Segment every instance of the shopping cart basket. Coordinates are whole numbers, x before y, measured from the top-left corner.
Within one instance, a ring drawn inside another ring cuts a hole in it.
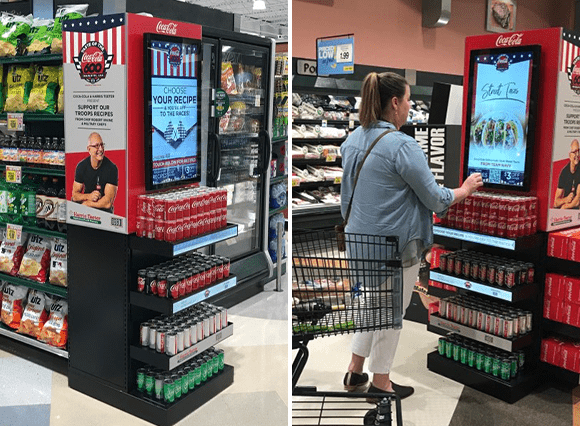
[[[346,251],[339,251],[336,231],[293,230],[292,242],[292,348],[298,350],[292,366],[292,380],[293,398],[293,424],[345,424],[337,420],[363,419],[357,424],[391,426],[391,401],[395,399],[397,424],[402,426],[400,399],[396,394],[378,394],[317,391],[316,387],[296,386],[308,359],[308,342],[316,338],[351,333],[402,327],[402,270],[397,237],[345,233]],[[367,397],[380,399],[376,409],[368,411],[368,405],[361,405]],[[362,409],[365,414],[358,416]]]

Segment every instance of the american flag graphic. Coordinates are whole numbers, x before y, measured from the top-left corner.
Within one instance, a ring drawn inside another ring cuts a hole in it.
[[[100,16],[89,18],[85,18],[65,21],[63,24],[63,62],[72,64],[82,48],[87,43],[91,41],[97,41],[101,43],[109,55],[114,55],[112,65],[125,65],[125,45],[124,41],[126,28],[125,29],[126,19],[124,14],[115,14],[113,15]]]
[[[568,73],[573,65],[574,61],[580,54],[580,47],[578,46],[580,43],[580,34],[574,33],[568,31],[564,31],[562,39],[562,54],[561,67],[560,71]]]
[[[189,44],[181,44],[181,60],[178,65],[172,65],[169,61],[169,51],[175,43],[163,41],[154,41],[151,43],[152,67],[152,75],[160,77],[196,77],[196,68],[195,63],[198,46]]]

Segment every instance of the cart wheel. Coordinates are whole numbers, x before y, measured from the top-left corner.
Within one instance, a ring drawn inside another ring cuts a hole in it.
[[[378,409],[372,409],[367,412],[364,418],[364,425],[367,426],[371,426],[375,425],[375,421],[378,413]]]
[[[364,426],[392,426],[392,419],[391,402],[390,398],[383,398],[377,405],[376,409],[369,410],[366,414],[364,418]]]

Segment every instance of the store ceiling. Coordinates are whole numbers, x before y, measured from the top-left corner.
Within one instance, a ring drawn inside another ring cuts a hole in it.
[[[268,22],[277,27],[288,27],[288,0],[265,0],[266,6],[266,10],[253,10],[253,0],[181,0],[183,1],[232,13],[259,20]]]

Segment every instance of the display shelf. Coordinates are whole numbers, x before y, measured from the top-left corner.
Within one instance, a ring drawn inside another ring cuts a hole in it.
[[[51,114],[47,113],[29,112],[23,112],[23,121],[51,121],[64,122],[64,114]],[[0,120],[7,120],[7,113],[0,113]]]
[[[445,289],[432,286],[428,286],[428,295],[431,296],[442,298],[449,297],[454,295],[457,294],[457,291],[447,290]]]
[[[332,161],[329,161],[325,158],[301,159],[292,159],[292,165],[298,167],[309,166],[307,165],[314,166],[340,166],[342,163],[342,157],[336,157],[336,159]]]
[[[460,383],[509,403],[514,403],[524,396],[528,394],[540,384],[542,375],[540,369],[519,372],[516,378],[508,382],[496,377],[450,359],[445,358],[436,351],[428,354],[427,361],[427,366],[429,370]]]
[[[523,248],[528,248],[536,245],[541,238],[540,234],[536,234],[515,239],[504,238],[455,229],[445,227],[438,225],[433,225],[433,232],[434,236],[438,236],[456,239],[458,240],[472,242],[492,247],[495,247],[515,251],[519,250]]]
[[[298,206],[292,205],[292,215],[302,215],[319,214],[334,213],[332,212],[340,213],[340,204],[325,204],[323,205],[319,203],[319,205],[310,205]]]
[[[22,167],[22,174],[34,174],[50,176],[54,176],[63,177],[65,176],[65,172],[64,168],[60,169],[48,168],[42,167],[41,165],[37,166],[26,166],[16,163],[9,165],[13,166],[18,166]],[[0,164],[0,171],[6,170],[6,164]]]
[[[468,280],[463,277],[452,276],[441,273],[440,270],[430,270],[430,277],[431,280],[450,285],[476,293],[490,296],[494,298],[511,302],[516,302],[529,299],[535,296],[538,292],[538,284],[534,283],[515,286],[511,289],[503,287],[489,285]]]
[[[580,342],[580,328],[567,324],[547,319],[548,318],[542,318],[542,326],[543,330],[552,332],[575,340]]]
[[[126,393],[106,384],[83,372],[69,367],[69,387],[154,424],[161,426],[172,426],[208,402],[233,384],[234,368],[226,364],[223,371],[207,381],[197,389],[167,407],[151,400],[144,399],[142,394],[135,391]]]
[[[43,351],[51,353],[60,357],[68,359],[69,355],[67,351],[63,349],[51,346],[36,339],[30,336],[20,334],[11,329],[3,324],[0,324],[0,335],[7,337],[25,344],[39,349]]]
[[[291,124],[302,125],[317,124],[321,125],[322,121],[326,121],[329,126],[340,125],[344,125],[348,126],[351,122],[348,120],[333,120],[321,118],[319,119],[293,119]],[[361,123],[357,120],[353,120],[356,126],[357,126]]]
[[[63,58],[62,52],[58,54],[42,54],[30,55],[16,56],[4,57],[0,58],[0,64],[17,64],[28,63],[51,62],[61,62],[62,64]]]
[[[233,335],[233,324],[228,322],[228,326],[181,352],[174,356],[169,356],[147,347],[131,346],[130,349],[131,358],[148,364],[166,371],[172,370],[190,360],[196,356]]]
[[[22,286],[65,298],[67,297],[68,293],[68,289],[64,287],[61,287],[46,283],[41,283],[30,280],[27,279],[9,275],[4,273],[0,273],[0,280],[8,282],[12,284],[18,285]]]
[[[270,179],[270,184],[273,184],[281,182],[286,182],[287,184],[288,179],[288,175],[282,175]]]
[[[239,236],[238,235],[238,226],[234,224],[229,224],[224,228],[197,236],[191,239],[173,242],[169,242],[139,237],[134,234],[130,235],[129,240],[129,248],[133,250],[140,250],[146,252],[157,254],[161,256],[170,257],[189,252],[199,248]]]
[[[572,388],[577,387],[580,380],[580,374],[545,362],[541,361],[539,365],[542,370],[546,373],[546,377],[549,377],[551,380],[560,384],[564,383],[565,384]]]
[[[228,278],[218,281],[213,285],[199,290],[191,294],[183,296],[175,300],[156,296],[156,295],[133,291],[130,292],[130,304],[168,315],[172,315],[189,307],[206,300],[236,286],[237,284],[237,277],[231,274]]]
[[[317,189],[322,186],[327,186],[340,185],[340,182],[336,182],[333,180],[329,180],[327,181],[303,182],[300,183],[300,185],[291,187],[294,189],[305,190],[312,190]]]
[[[286,136],[281,136],[272,138],[272,143],[276,143],[281,142],[288,140],[288,135],[284,135]]]
[[[344,142],[347,138],[346,136],[342,138],[292,138],[292,142],[293,144],[304,143],[309,143],[316,144],[327,143],[331,144],[336,143],[340,143]]]
[[[580,276],[580,262],[564,259],[552,257],[546,257],[546,268],[548,272],[559,272],[563,271],[567,274],[578,276]]]
[[[269,212],[269,216],[271,216],[275,214],[280,213],[288,209],[288,205],[287,204],[283,206],[276,209],[270,209]]]
[[[23,225],[23,231],[28,233],[42,235],[51,237],[55,237],[65,239],[67,238],[67,234],[56,231],[49,230],[47,229],[34,226]],[[0,227],[4,227],[9,223],[0,221]]]
[[[508,339],[481,331],[447,319],[431,314],[429,320],[428,331],[434,332],[438,334],[445,334],[452,332],[456,334],[509,352],[513,352],[529,345],[533,342],[533,336],[531,332],[513,339]]]

